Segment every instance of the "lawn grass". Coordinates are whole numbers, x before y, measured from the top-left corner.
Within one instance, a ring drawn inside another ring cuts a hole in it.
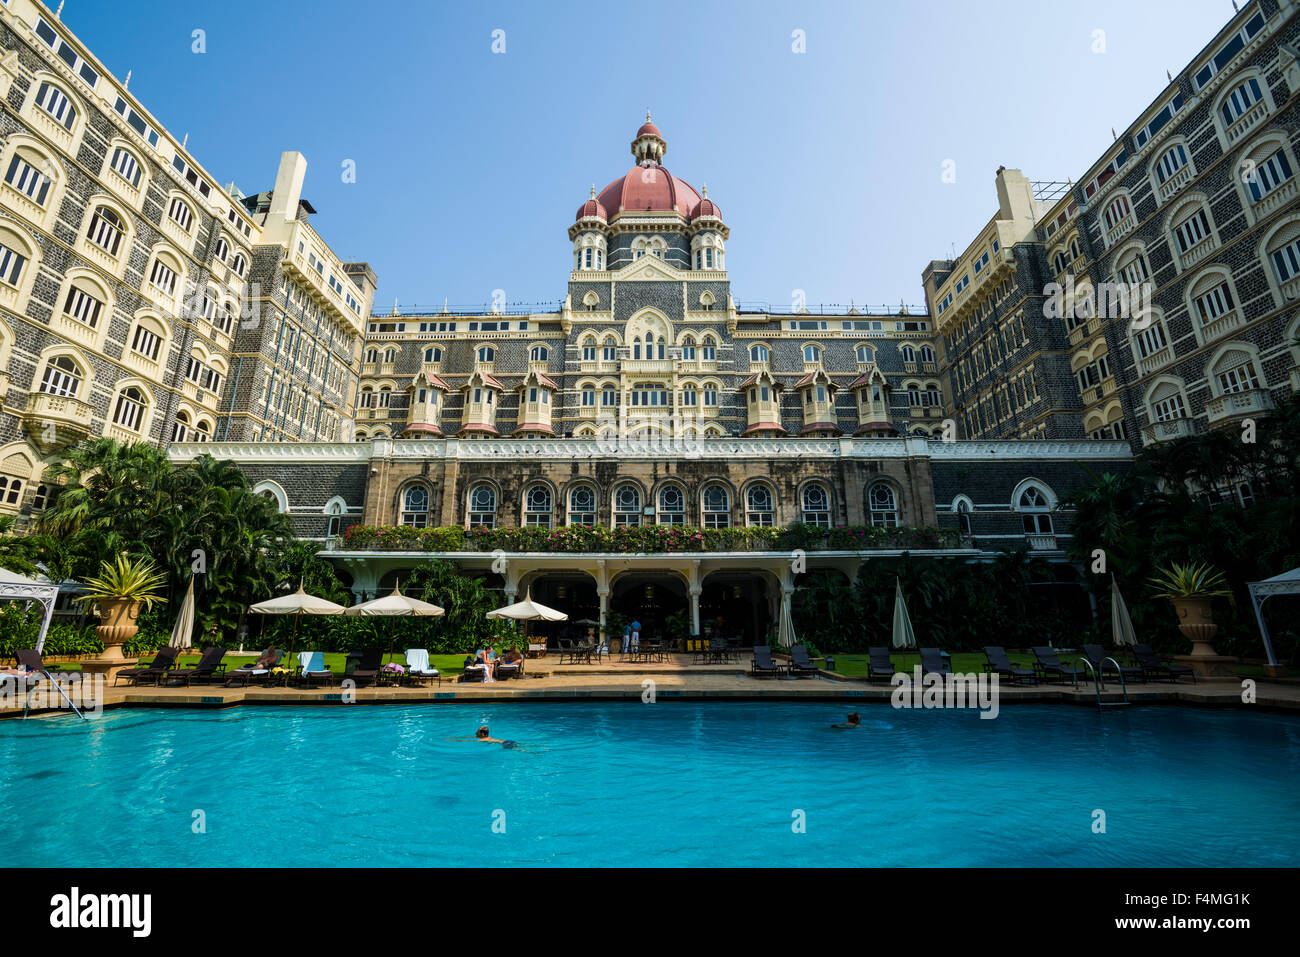
[[[445,676],[457,676],[462,673],[465,654],[431,654],[429,657],[431,665]],[[257,658],[259,653],[228,653],[223,659],[228,673],[245,664],[252,664]],[[327,653],[324,656],[326,667],[337,674],[342,674],[346,666],[346,653]],[[200,653],[189,653],[179,656],[178,667],[189,667],[197,664],[201,657]],[[80,662],[69,662],[53,666],[68,671],[81,671]],[[403,652],[394,652],[391,660],[405,666],[405,658]],[[148,661],[152,659],[153,653],[141,656],[141,661]],[[390,659],[386,653],[383,660],[386,664]]]

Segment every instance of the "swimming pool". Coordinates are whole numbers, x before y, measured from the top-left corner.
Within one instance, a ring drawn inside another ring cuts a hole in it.
[[[42,866],[683,865],[1296,866],[1300,848],[1289,836],[1300,810],[1300,721],[1293,716],[1166,707],[1094,709],[1017,705],[986,721],[973,713],[862,707],[863,727],[852,732],[828,729],[844,715],[824,703],[572,703],[236,709],[217,712],[120,710],[83,722],[68,718],[0,722],[0,816],[10,863]],[[445,738],[471,735],[480,723],[529,750]],[[1093,833],[1094,810],[1105,811],[1106,833]]]

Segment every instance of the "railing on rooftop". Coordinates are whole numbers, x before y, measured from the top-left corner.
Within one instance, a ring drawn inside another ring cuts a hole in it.
[[[851,316],[874,319],[895,319],[926,320],[930,318],[923,306],[909,305],[887,305],[875,306],[868,304],[811,304],[797,308],[789,305],[775,306],[769,303],[756,301],[746,301],[735,303],[738,313],[779,315],[796,317],[801,315],[846,317]]]
[[[563,299],[539,303],[507,303],[501,306],[494,306],[490,301],[477,305],[450,305],[446,304],[432,305],[396,305],[391,313],[384,315],[372,312],[371,321],[376,321],[390,317],[423,317],[436,318],[444,315],[454,317],[462,316],[489,317],[493,315],[514,316],[541,314],[559,314],[563,307]]]

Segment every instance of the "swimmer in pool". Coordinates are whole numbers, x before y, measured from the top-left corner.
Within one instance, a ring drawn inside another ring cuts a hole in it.
[[[861,720],[859,714],[855,712],[847,715],[846,723],[842,724],[835,724],[830,727],[840,729],[855,729],[861,727]]]
[[[445,740],[462,741],[466,741],[471,740],[483,742],[501,744],[504,749],[517,750],[526,750],[519,747],[518,742],[491,737],[487,726],[483,725],[478,728],[475,734],[474,738],[449,738]]]

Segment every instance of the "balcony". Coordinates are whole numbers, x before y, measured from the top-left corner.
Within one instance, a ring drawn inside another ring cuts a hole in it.
[[[1274,407],[1271,395],[1267,390],[1255,389],[1213,397],[1207,401],[1206,408],[1209,423],[1213,424],[1220,421],[1241,416],[1250,416],[1270,410]]]
[[[1204,342],[1209,342],[1223,337],[1244,324],[1243,314],[1240,309],[1235,309],[1203,324],[1201,328],[1201,334]]]
[[[45,136],[61,148],[64,152],[72,153],[73,134],[61,123],[43,109],[33,104],[28,117],[32,125]]]
[[[1107,230],[1107,240],[1108,246],[1113,246],[1136,227],[1136,219],[1135,214],[1131,213],[1120,221],[1113,227]]]
[[[1217,248],[1218,244],[1213,236],[1209,235],[1185,252],[1181,253],[1179,257],[1182,267],[1185,270],[1193,266],[1204,259]]]
[[[621,372],[632,374],[645,374],[668,375],[674,371],[674,360],[668,359],[625,359],[620,362]],[[694,369],[696,363],[683,363]]]
[[[1285,301],[1294,301],[1300,298],[1300,274],[1290,280],[1281,284],[1280,290]]]
[[[1138,363],[1141,374],[1146,375],[1166,365],[1173,357],[1172,346],[1166,346],[1145,357],[1138,357]]]
[[[1196,431],[1193,421],[1187,418],[1179,418],[1150,424],[1142,428],[1142,438],[1144,446],[1160,442],[1169,441],[1194,435]]]
[[[22,414],[24,428],[31,440],[46,452],[81,440],[90,436],[93,409],[90,404],[71,397],[57,396],[44,393],[33,393],[28,398],[26,409]]]
[[[1236,120],[1225,132],[1226,140],[1230,145],[1237,142],[1243,136],[1257,125],[1267,116],[1268,110],[1266,103],[1261,101]]]
[[[1164,183],[1159,186],[1158,193],[1161,203],[1165,202],[1171,198],[1188,183],[1193,179],[1193,172],[1190,165],[1185,165],[1175,173]]]
[[[15,189],[7,183],[0,183],[0,197],[5,205],[30,222],[41,226],[45,223],[46,210],[34,202],[24,194]]]
[[[1253,209],[1257,220],[1262,219],[1295,199],[1298,190],[1297,179],[1293,177],[1255,203]]]
[[[141,441],[141,434],[110,422],[106,424],[104,432],[105,437],[110,438],[122,444],[129,444]]]
[[[1031,551],[1052,551],[1058,548],[1055,534],[1026,534],[1026,539],[1028,546]]]

